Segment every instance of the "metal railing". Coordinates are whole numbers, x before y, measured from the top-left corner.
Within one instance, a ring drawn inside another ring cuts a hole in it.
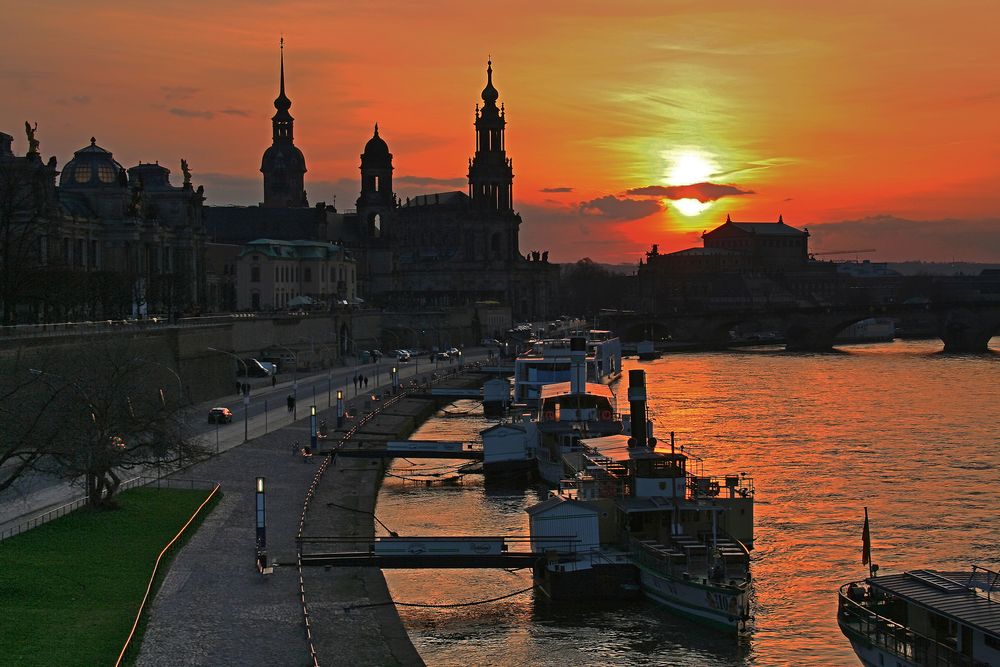
[[[66,515],[88,504],[88,496],[82,496],[67,503],[62,504],[6,529],[0,530],[0,541],[4,540]],[[209,488],[216,483],[206,480],[197,480],[193,479],[181,480],[144,476],[138,476],[124,481],[119,488],[119,492],[138,487],[156,484],[157,488]]]
[[[931,667],[977,667],[977,662],[953,648],[936,640],[918,633],[878,613],[850,597],[848,589],[853,586],[858,587],[857,583],[843,584],[839,591],[838,612],[838,620],[842,630],[849,638],[853,635],[858,636],[882,650],[913,663]],[[867,596],[871,595],[870,589],[860,588]]]

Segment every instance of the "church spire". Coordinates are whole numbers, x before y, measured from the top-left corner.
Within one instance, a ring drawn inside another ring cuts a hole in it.
[[[505,116],[497,106],[499,94],[492,81],[492,59],[489,58],[487,70],[487,83],[481,94],[483,105],[481,109],[477,109],[475,124],[476,132],[476,150],[469,169],[469,196],[478,207],[501,212],[508,212],[512,210],[512,181],[513,177],[511,161],[506,155],[504,138],[506,121]]]
[[[288,98],[285,93],[284,68],[283,63],[283,36],[280,41],[280,73],[279,96],[274,100],[274,105],[278,113],[274,116],[277,118],[283,114],[289,119],[291,118],[287,111],[291,106],[291,102]]]

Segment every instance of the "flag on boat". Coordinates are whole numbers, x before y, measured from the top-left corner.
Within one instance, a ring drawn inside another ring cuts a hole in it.
[[[867,507],[864,508],[865,514],[862,537],[862,564],[865,565],[869,564],[871,560],[871,545]]]

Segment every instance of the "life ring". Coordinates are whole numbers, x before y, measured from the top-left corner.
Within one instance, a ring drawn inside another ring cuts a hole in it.
[[[603,421],[610,421],[612,418],[612,414],[610,410],[605,409],[600,412],[600,419]]]

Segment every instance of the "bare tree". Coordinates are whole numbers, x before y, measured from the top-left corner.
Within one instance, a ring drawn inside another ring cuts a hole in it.
[[[29,368],[20,363],[18,385],[19,400],[2,405],[5,412],[20,411],[24,419],[45,425],[10,439],[9,450],[17,439],[22,470],[39,470],[85,486],[90,506],[95,507],[114,507],[123,475],[132,470],[159,465],[170,465],[205,457],[208,450],[193,437],[183,418],[184,398],[179,378],[166,367],[138,354],[131,342],[116,338],[88,346],[87,354],[63,354],[38,357]]]
[[[49,180],[54,177],[47,172],[55,173],[54,162],[50,167],[33,158],[0,158],[0,300],[3,306],[3,324],[14,324],[18,304],[24,300],[42,266],[40,240],[46,234],[54,202]]]

